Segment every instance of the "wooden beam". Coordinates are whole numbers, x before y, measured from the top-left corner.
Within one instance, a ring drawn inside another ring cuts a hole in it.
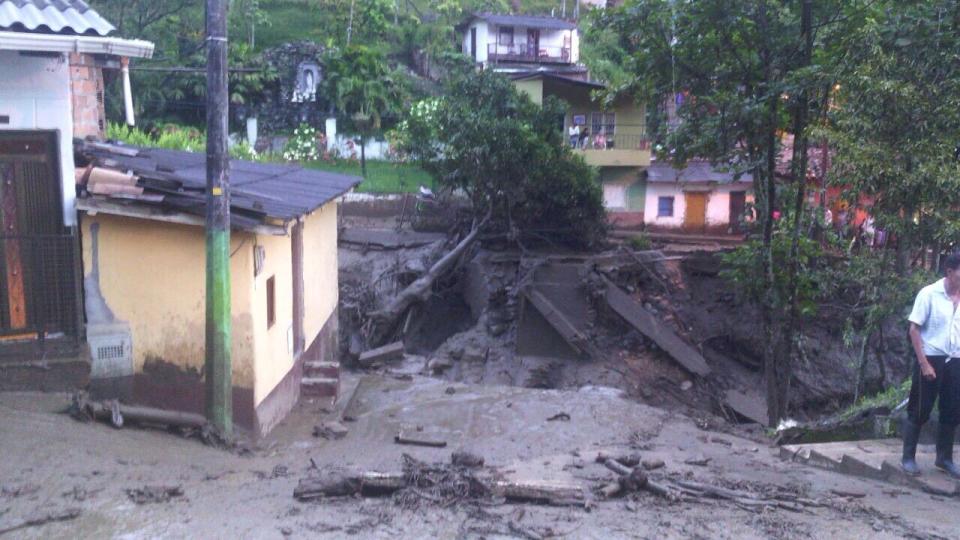
[[[27,327],[26,304],[23,274],[23,266],[19,240],[8,238],[3,243],[6,278],[10,329],[20,329]],[[17,210],[16,175],[17,164],[10,162],[0,162],[0,226],[2,230],[1,235],[14,237],[19,234]]]

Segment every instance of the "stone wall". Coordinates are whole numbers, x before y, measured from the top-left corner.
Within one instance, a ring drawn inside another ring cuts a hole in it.
[[[106,123],[104,101],[104,83],[102,69],[97,64],[92,55],[86,54],[71,53],[69,57],[70,73],[70,86],[71,94],[74,137],[83,138],[90,136],[104,138]]]

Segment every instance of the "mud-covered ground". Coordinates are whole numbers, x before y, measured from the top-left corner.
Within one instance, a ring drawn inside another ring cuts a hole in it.
[[[69,402],[65,394],[0,393],[0,530],[73,508],[80,512],[73,520],[26,527],[7,533],[10,538],[513,538],[525,537],[558,538],[956,538],[960,523],[955,501],[868,480],[861,480],[778,460],[776,450],[757,441],[701,428],[690,418],[623,399],[612,389],[590,388],[579,391],[539,390],[497,386],[469,386],[420,377],[408,381],[378,376],[348,380],[347,387],[359,386],[347,414],[355,419],[345,439],[328,441],[310,436],[313,424],[344,411],[307,402],[249,455],[239,455],[163,432],[77,422],[59,411]],[[447,461],[453,449],[468,449],[508,478],[537,479],[593,487],[609,481],[614,474],[592,460],[598,451],[639,454],[645,459],[663,459],[665,467],[651,474],[665,483],[676,477],[748,491],[795,493],[824,505],[794,511],[778,508],[746,509],[724,501],[669,502],[649,493],[594,503],[591,508],[537,506],[532,504],[456,505],[444,508],[425,502],[416,507],[401,507],[391,499],[348,498],[298,503],[291,494],[301,478],[334,468],[398,471],[402,452],[429,462]],[[447,449],[396,445],[392,439],[401,425],[419,425],[448,442]],[[163,502],[136,504],[126,491],[156,485],[179,487],[184,494]],[[833,490],[862,494],[862,498],[839,497]],[[569,414],[569,420],[547,420],[561,412]],[[705,466],[684,463],[692,458]]]

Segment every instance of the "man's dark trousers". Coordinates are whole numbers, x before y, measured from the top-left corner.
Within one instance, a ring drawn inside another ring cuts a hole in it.
[[[956,358],[947,363],[947,356],[926,356],[936,373],[936,379],[928,380],[923,377],[918,363],[914,363],[912,382],[907,409],[909,420],[918,426],[922,426],[929,418],[935,402],[939,402],[938,410],[940,425],[955,426],[960,422],[960,359]]]

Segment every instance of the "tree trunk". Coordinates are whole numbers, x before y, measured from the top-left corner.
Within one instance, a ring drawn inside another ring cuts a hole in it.
[[[792,360],[794,352],[794,338],[799,320],[799,245],[803,222],[808,154],[808,136],[806,132],[808,122],[809,92],[804,87],[799,94],[796,105],[793,124],[794,142],[791,164],[793,178],[797,185],[793,211],[794,220],[791,235],[791,243],[789,255],[787,284],[788,290],[788,311],[785,323],[780,333],[780,352],[774,358],[775,367],[774,386],[780,401],[778,405],[780,417],[775,420],[786,417],[790,394],[790,382],[792,374]],[[801,36],[804,40],[804,53],[801,64],[805,67],[809,65],[812,59],[813,38],[812,33],[812,0],[804,0],[802,8],[801,23]]]
[[[764,372],[769,424],[774,427],[781,417],[781,402],[776,382],[778,337],[779,333],[775,310],[779,302],[775,279],[772,242],[774,222],[773,214],[776,206],[775,166],[776,160],[776,133],[777,127],[778,97],[773,95],[772,89],[773,77],[769,44],[765,43],[760,52],[760,57],[764,67],[764,87],[760,90],[767,93],[767,116],[764,127],[763,140],[765,164],[759,168],[763,179],[765,192],[763,209],[761,266],[764,282],[765,294],[761,304],[761,320],[765,337],[764,358]],[[764,36],[768,35],[767,1],[763,0],[759,6],[758,17],[759,33]]]
[[[423,275],[398,294],[391,303],[381,309],[369,314],[372,324],[369,341],[369,345],[374,346],[380,345],[390,334],[409,307],[417,303],[424,302],[429,298],[434,282],[454,267],[459,259],[476,240],[480,231],[491,217],[491,211],[487,214],[457,246],[439,260]]]
[[[367,177],[366,163],[365,156],[365,137],[362,133],[360,138],[361,168],[362,176],[365,180]]]

